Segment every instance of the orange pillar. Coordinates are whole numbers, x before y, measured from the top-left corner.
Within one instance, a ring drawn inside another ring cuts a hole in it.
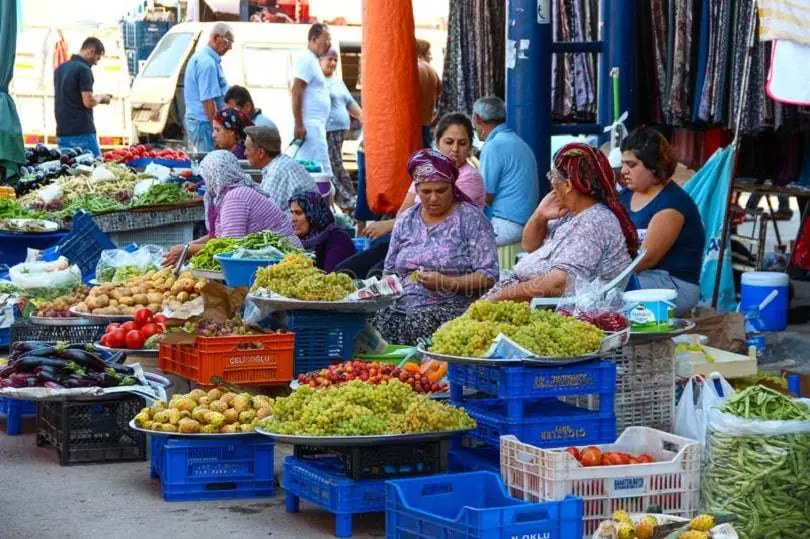
[[[411,182],[406,170],[407,158],[421,146],[421,131],[418,118],[418,82],[414,20],[411,0],[363,0],[362,95],[364,123],[364,146],[366,162],[366,193],[369,206],[376,214],[396,213]]]

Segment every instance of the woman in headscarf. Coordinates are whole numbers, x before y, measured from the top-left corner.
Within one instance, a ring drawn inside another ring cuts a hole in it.
[[[514,276],[501,282],[486,296],[492,300],[530,301],[534,297],[559,297],[575,287],[577,281],[611,280],[627,267],[639,248],[636,228],[619,200],[615,187],[613,169],[604,154],[584,143],[571,143],[562,147],[554,157],[554,168],[547,174],[552,190],[540,203],[524,229],[522,245],[528,254],[514,268]]]
[[[334,216],[326,200],[320,193],[312,191],[296,191],[290,199],[289,204],[293,229],[307,251],[312,251],[316,254],[315,266],[327,272],[332,272],[336,265],[355,253],[355,247],[349,235],[336,225]]]
[[[374,319],[374,324],[389,343],[413,345],[421,338],[428,338],[442,324],[463,314],[471,302],[495,283],[499,273],[494,231],[485,216],[456,186],[458,171],[453,161],[438,151],[425,149],[413,155],[408,164],[408,171],[412,178],[419,196],[419,202],[401,214],[396,221],[384,267],[387,274],[397,274],[403,283],[404,293],[394,305],[378,313]]]
[[[216,113],[213,122],[213,135],[216,148],[222,150],[229,150],[235,155],[237,159],[246,159],[245,146],[246,135],[245,128],[253,126],[253,122],[241,111],[235,108],[224,108]]]
[[[206,183],[204,203],[208,234],[190,243],[188,257],[192,256],[202,249],[209,238],[226,237],[241,238],[251,233],[268,230],[286,238],[296,247],[302,246],[285,214],[251,178],[243,172],[236,157],[229,151],[217,150],[208,154],[200,163],[200,173]],[[176,245],[164,257],[164,266],[174,265],[182,252],[184,245]]]

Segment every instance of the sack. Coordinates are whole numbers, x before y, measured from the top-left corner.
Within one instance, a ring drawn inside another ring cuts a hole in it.
[[[18,264],[9,269],[10,281],[18,288],[21,297],[49,300],[70,293],[81,285],[82,277],[80,269],[75,265],[68,265],[67,259],[61,257],[55,262],[34,262]]]
[[[676,409],[673,427],[673,434],[698,441],[702,448],[705,446],[708,414],[712,407],[725,401],[730,396],[736,392],[720,373],[713,373],[709,377],[697,376],[691,377],[687,383]],[[718,393],[715,381],[720,385],[722,393]],[[697,387],[697,399],[693,387]]]

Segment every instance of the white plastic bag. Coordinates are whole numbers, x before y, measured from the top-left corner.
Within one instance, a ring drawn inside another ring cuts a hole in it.
[[[94,169],[91,175],[91,182],[93,183],[103,181],[113,180],[117,177],[104,166],[99,166]]]
[[[723,402],[736,392],[721,374],[714,372],[707,377],[694,376],[689,379],[679,402],[676,408],[673,429],[674,434],[700,442],[702,448],[705,447],[707,423],[709,410],[714,406]],[[715,384],[715,379],[720,386],[722,393],[718,393]],[[698,390],[697,400],[695,398],[693,386],[697,386]]]
[[[117,284],[135,276],[144,274],[151,270],[160,270],[164,254],[164,249],[154,245],[145,245],[131,253],[124,250],[103,250],[96,268],[96,279],[100,282],[110,282]]]

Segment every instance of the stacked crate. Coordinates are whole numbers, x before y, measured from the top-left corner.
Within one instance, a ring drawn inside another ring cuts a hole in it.
[[[477,427],[467,435],[469,439],[453,448],[450,457],[451,469],[462,470],[499,470],[498,450],[501,435],[515,435],[521,440],[538,447],[563,447],[571,445],[586,445],[612,442],[616,436],[616,417],[613,404],[616,387],[616,363],[599,359],[565,366],[493,366],[450,363],[448,374],[452,403],[465,409],[477,422]],[[600,404],[594,409],[564,401],[572,397],[591,397]],[[477,392],[473,397],[464,397],[470,390]]]
[[[133,79],[138,74],[141,62],[146,61],[159,42],[168,31],[173,23],[166,22],[134,21],[124,21],[122,24],[122,30],[130,75]]]

